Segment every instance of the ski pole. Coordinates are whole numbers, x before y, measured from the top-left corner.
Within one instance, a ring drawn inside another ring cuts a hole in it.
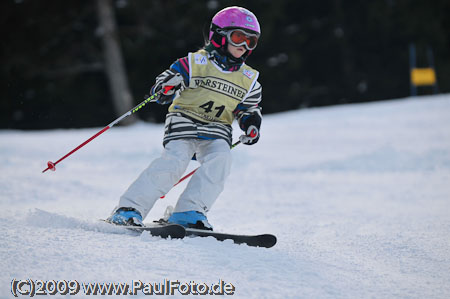
[[[59,163],[90,142],[99,136],[127,117],[133,114],[139,110],[147,104],[147,103],[156,102],[156,98],[163,90],[162,88],[161,90],[155,93],[147,98],[139,104],[118,118],[88,139],[78,146],[61,158],[55,162],[48,161],[48,167],[41,172],[43,173],[50,169],[50,170],[54,171],[56,170],[55,166]],[[164,93],[174,87],[172,86],[167,86],[164,89]]]
[[[191,172],[187,174],[183,177],[175,184],[174,184],[172,188],[176,186],[194,174],[200,167],[198,167],[192,171]],[[232,143],[231,149],[232,149],[237,146],[237,145],[241,143],[241,141],[238,141],[233,144]],[[166,196],[164,195],[159,198],[163,198]]]

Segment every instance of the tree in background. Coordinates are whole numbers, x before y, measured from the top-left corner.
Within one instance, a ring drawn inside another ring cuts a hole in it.
[[[130,110],[134,106],[133,103],[132,95],[129,89],[127,76],[123,60],[117,31],[114,11],[114,7],[111,0],[97,0],[97,3],[99,22],[101,30],[101,36],[103,47],[103,53],[105,64],[105,68],[106,74],[109,80],[109,84],[112,95],[115,113],[117,117],[121,115],[126,111]],[[137,120],[134,114],[123,120],[122,124],[128,124]]]

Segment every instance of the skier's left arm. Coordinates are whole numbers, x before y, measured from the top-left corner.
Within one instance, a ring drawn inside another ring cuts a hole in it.
[[[256,81],[253,87],[245,99],[237,107],[234,112],[237,120],[240,127],[245,133],[239,137],[240,141],[245,144],[250,145],[257,143],[259,139],[260,135],[260,128],[262,120],[261,108],[259,104],[262,98],[262,87],[260,83]]]

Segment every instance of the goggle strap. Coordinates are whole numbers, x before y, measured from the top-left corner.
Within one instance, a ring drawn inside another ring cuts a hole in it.
[[[217,48],[221,47],[220,46],[220,45],[216,43],[213,39],[211,39],[211,43]]]

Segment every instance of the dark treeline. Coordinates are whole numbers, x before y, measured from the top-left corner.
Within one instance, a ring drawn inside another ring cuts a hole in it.
[[[170,65],[174,60],[204,46],[203,32],[208,29],[212,16],[223,7],[234,5],[244,6],[256,14],[262,26],[262,34],[259,45],[247,62],[261,72],[260,81],[263,86],[263,113],[270,113],[308,107],[388,99],[410,96],[408,47],[412,42],[417,46],[418,66],[427,66],[425,51],[429,45],[433,50],[440,92],[450,92],[450,0],[384,0],[362,1],[326,0],[319,1],[293,0],[214,1],[162,0],[118,0],[113,2],[118,34],[130,90],[135,104],[139,103],[148,92],[156,76]],[[38,129],[69,127],[104,126],[118,116],[114,110],[110,88],[105,71],[104,55],[101,39],[104,30],[99,24],[96,1],[80,0],[2,0],[0,4],[1,24],[1,81],[0,98],[1,128]],[[159,122],[163,120],[167,108],[153,104],[139,112],[139,119]],[[421,93],[427,93],[432,90],[423,86]]]

